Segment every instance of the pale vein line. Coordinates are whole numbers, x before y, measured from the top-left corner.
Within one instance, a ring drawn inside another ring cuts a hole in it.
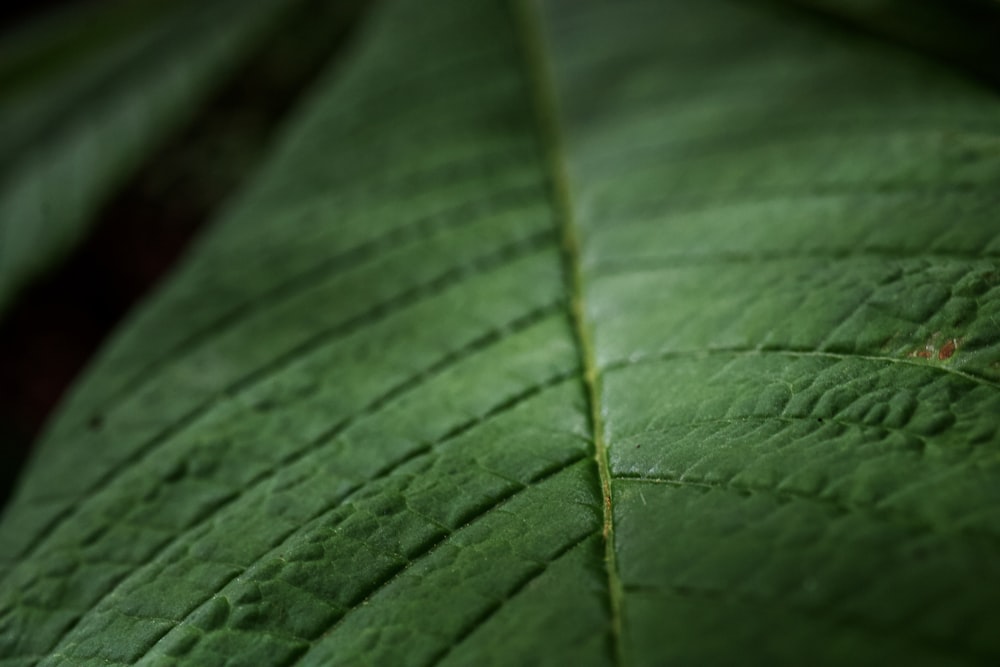
[[[681,270],[688,270],[708,265],[714,268],[722,266],[804,261],[820,261],[832,263],[858,261],[890,261],[905,262],[912,261],[997,262],[1000,258],[1000,254],[985,252],[970,252],[952,251],[901,253],[882,248],[871,248],[858,251],[846,251],[839,252],[799,250],[779,251],[753,254],[737,252],[702,254],[648,255],[621,256],[588,264],[588,270],[602,276],[624,276],[639,273]]]
[[[600,370],[604,372],[611,372],[631,366],[673,360],[681,358],[700,357],[727,354],[731,355],[750,356],[780,355],[792,357],[810,357],[825,358],[843,361],[858,360],[878,363],[881,362],[899,364],[954,375],[973,383],[1000,390],[1000,383],[978,375],[949,366],[917,361],[906,357],[901,358],[879,355],[827,352],[805,349],[730,347],[719,347],[687,350],[678,350],[644,354],[609,361],[603,364]]]
[[[612,479],[624,483],[662,485],[680,488],[691,488],[740,494],[757,494],[771,498],[779,502],[792,500],[811,503],[848,516],[866,515],[868,519],[916,531],[923,535],[929,534],[952,539],[957,535],[973,540],[988,543],[992,549],[998,544],[998,534],[980,528],[967,526],[950,528],[939,525],[924,517],[871,504],[850,504],[833,497],[827,497],[811,493],[765,485],[743,484],[729,480],[717,481],[685,475],[674,477],[640,474],[617,474]]]
[[[636,194],[629,202],[639,210],[663,207],[685,214],[694,214],[747,206],[772,204],[798,200],[810,201],[824,198],[853,199],[863,197],[869,200],[888,197],[905,198],[909,201],[935,201],[945,198],[969,195],[983,195],[992,204],[997,198],[993,184],[970,181],[957,181],[916,186],[912,183],[898,180],[878,181],[869,180],[864,182],[838,182],[803,185],[763,185],[715,190],[700,190],[684,192],[656,192],[643,198]],[[616,224],[615,229],[627,229],[649,221],[631,218]]]
[[[658,428],[649,429],[635,432],[616,441],[623,447],[653,435],[662,435],[686,428],[694,428],[711,425],[730,425],[754,422],[776,422],[812,424],[818,428],[830,424],[863,430],[874,430],[890,433],[894,433],[926,443],[927,436],[916,432],[879,423],[867,423],[859,421],[851,421],[823,415],[750,414],[735,416],[670,423]]]
[[[622,638],[623,589],[617,569],[609,460],[603,430],[599,371],[585,312],[580,242],[577,235],[567,166],[564,159],[565,151],[559,123],[559,109],[554,90],[554,80],[546,54],[545,40],[539,18],[526,0],[515,0],[513,5],[516,21],[522,34],[526,74],[534,99],[544,160],[552,184],[554,217],[562,239],[562,254],[570,301],[570,316],[581,359],[582,379],[587,396],[594,444],[594,456],[600,479],[603,502],[603,532],[611,622],[611,640],[614,659],[619,666],[626,663]]]
[[[663,166],[674,166],[686,162],[729,158],[732,154],[742,155],[750,151],[772,150],[776,147],[811,145],[832,140],[863,142],[888,136],[917,137],[932,136],[949,132],[958,136],[997,132],[996,123],[987,121],[981,129],[915,125],[900,127],[889,122],[890,132],[873,120],[861,126],[846,127],[835,119],[821,119],[819,124],[798,126],[788,123],[772,123],[749,130],[741,127],[739,131],[727,134],[708,135],[686,139],[670,139],[617,150],[594,151],[595,155],[582,166],[595,163],[608,168],[601,172],[629,175],[629,166],[633,166],[632,171],[643,172]],[[677,150],[696,148],[695,157]],[[612,161],[615,156],[632,159]],[[775,137],[781,137],[781,143],[775,142]],[[746,141],[735,141],[736,137]],[[803,134],[794,134],[797,130]]]

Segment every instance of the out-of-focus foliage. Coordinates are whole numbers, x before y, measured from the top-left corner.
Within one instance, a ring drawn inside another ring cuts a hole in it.
[[[122,0],[106,5],[99,3],[75,7],[11,37],[0,46],[0,312],[25,284],[61,257],[84,234],[95,213],[111,192],[174,128],[178,127],[265,33],[267,27],[301,0],[207,1]]]

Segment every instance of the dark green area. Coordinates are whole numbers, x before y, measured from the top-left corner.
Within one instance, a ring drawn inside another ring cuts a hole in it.
[[[319,81],[261,172],[224,211],[163,288],[133,315],[63,404],[0,527],[0,649],[9,665],[621,664],[970,665],[996,663],[1000,540],[1000,230],[994,222],[1000,166],[1000,98],[994,88],[942,61],[784,6],[756,2],[397,0],[377,7],[349,54]]]

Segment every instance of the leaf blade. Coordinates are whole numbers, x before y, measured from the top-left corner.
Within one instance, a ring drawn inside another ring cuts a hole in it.
[[[997,437],[996,232],[990,224],[996,94],[910,54],[799,21],[795,13],[721,1],[675,13],[681,3],[637,3],[630,13],[611,3],[550,4],[544,22],[559,115],[539,118],[510,6],[457,2],[387,4],[343,72],[325,82],[267,170],[93,373],[140,376],[146,347],[166,355],[154,375],[90,436],[80,432],[92,410],[133,382],[110,379],[69,406],[3,529],[7,545],[19,520],[43,535],[30,560],[12,555],[2,606],[17,614],[22,595],[54,607],[73,598],[79,609],[32,634],[49,664],[232,662],[283,664],[557,661],[571,654],[590,663],[769,662],[974,664],[998,653],[991,636]],[[57,472],[68,488],[60,506],[82,504],[49,535],[36,519],[44,478]],[[65,554],[79,555],[103,577],[91,590],[75,590]],[[110,458],[98,463],[62,458],[87,441]],[[536,140],[547,131],[561,134],[552,167]],[[612,568],[601,537],[607,509],[614,521]],[[546,190],[564,169],[569,182],[561,203]],[[751,27],[739,59],[721,48]],[[893,130],[896,114],[918,103],[922,113]],[[608,590],[620,579],[619,631]],[[415,63],[406,80],[394,85],[398,61]],[[117,471],[103,491],[95,471]],[[179,330],[146,341],[175,319]],[[796,57],[819,43],[818,58]]]

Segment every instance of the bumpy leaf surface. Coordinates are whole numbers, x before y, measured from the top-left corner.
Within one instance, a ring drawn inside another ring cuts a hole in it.
[[[991,664],[1000,658],[1000,515],[1000,229],[996,223],[1000,158],[1000,101],[995,91],[934,62],[787,8],[751,2],[552,0],[541,5],[461,0],[400,0],[379,6],[349,59],[324,79],[261,177],[227,212],[164,289],[122,330],[61,410],[3,521],[0,644],[4,665],[332,665]]]

